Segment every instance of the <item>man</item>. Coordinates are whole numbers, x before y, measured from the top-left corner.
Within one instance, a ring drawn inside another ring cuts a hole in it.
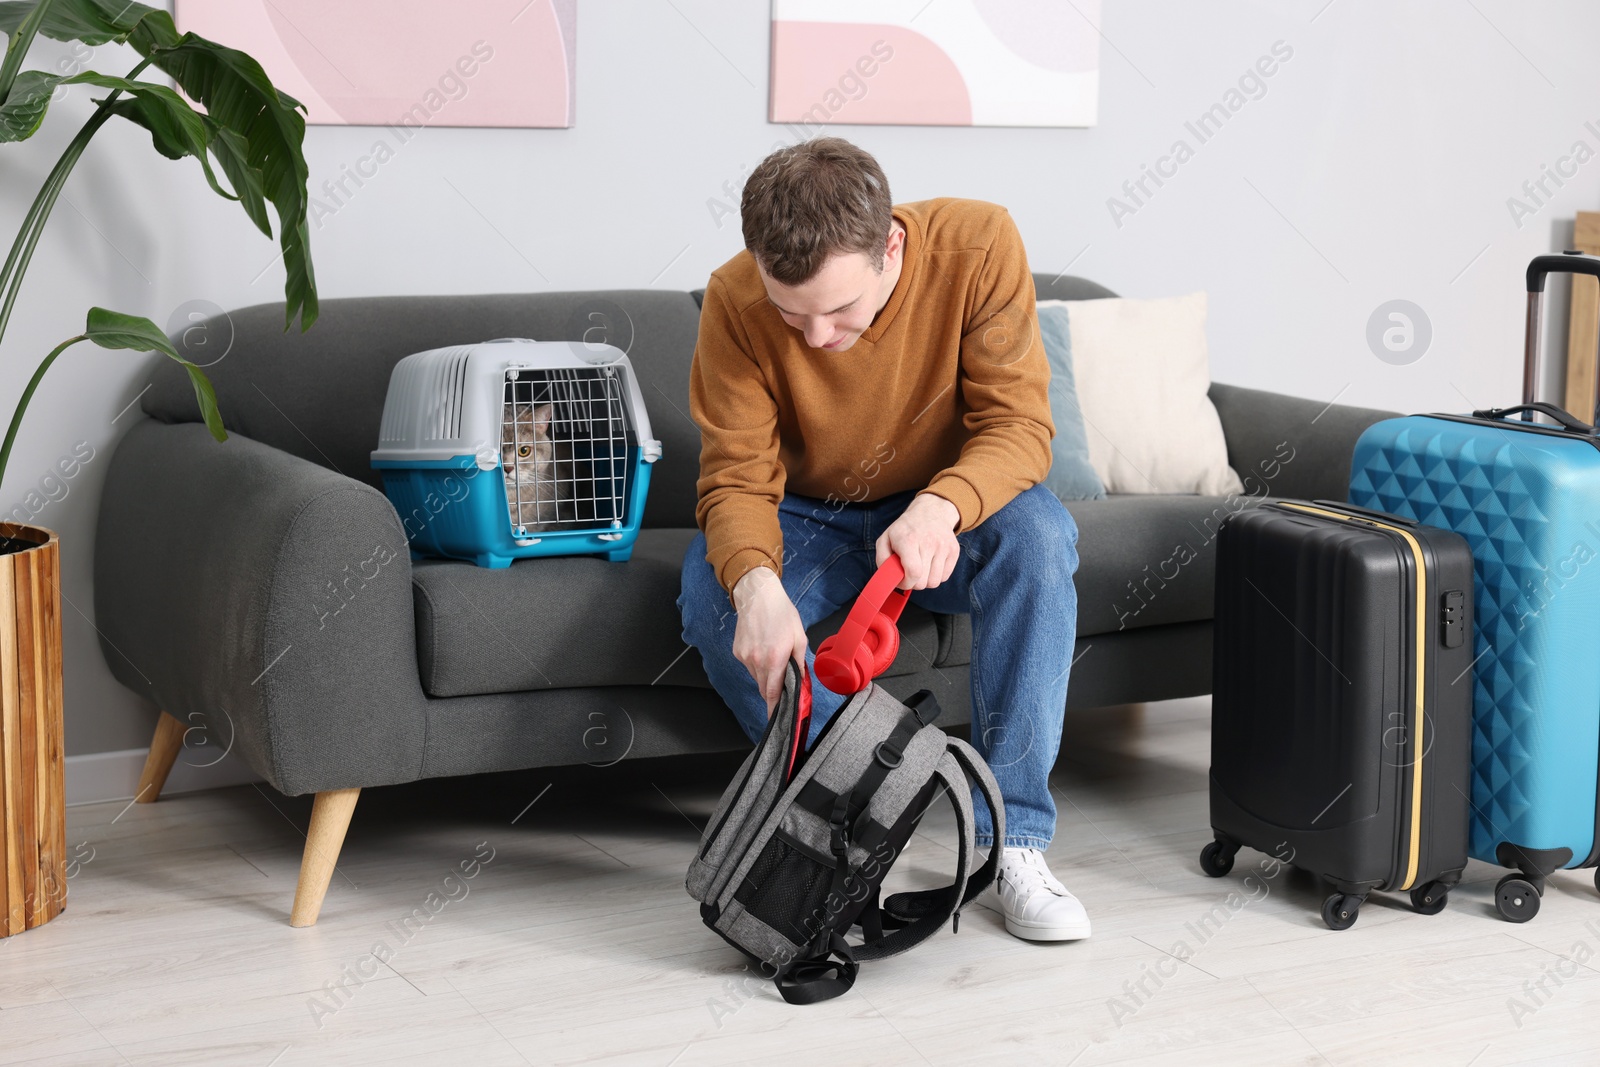
[[[708,676],[753,741],[759,738],[781,691],[787,661],[810,665],[806,629],[851,601],[890,553],[899,555],[913,602],[933,612],[971,614],[973,742],[993,768],[1005,802],[1006,832],[997,890],[1008,931],[1028,940],[1072,940],[1090,935],[1088,915],[1043,862],[1056,825],[1048,774],[1058,752],[1075,631],[1076,527],[1068,512],[1041,483],[1050,466],[1049,366],[1038,336],[1034,289],[1018,231],[1003,207],[949,198],[892,206],[886,179],[872,156],[841,138],[822,138],[773,152],[749,176],[740,203],[746,248],[712,274],[706,290],[691,373],[690,410],[703,435],[696,538],[685,556],[680,606],[686,640],[700,651]],[[811,739],[846,699],[816,684]],[[980,803],[976,829],[980,846],[993,843],[992,821]]]

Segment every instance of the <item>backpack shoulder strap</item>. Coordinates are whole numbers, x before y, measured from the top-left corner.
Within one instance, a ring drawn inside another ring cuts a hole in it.
[[[968,743],[957,738],[948,738],[947,751],[959,770],[958,781],[949,784],[953,798],[958,792],[970,803],[971,787],[975,787],[990,810],[995,841],[981,867],[968,878],[958,906],[943,913],[946,917],[973,900],[994,881],[1003,849],[1004,833],[1004,807],[997,782],[984,760]],[[913,924],[932,914],[944,910],[944,889],[894,893],[883,902],[882,911],[893,921]],[[969,825],[960,824],[958,804],[958,845],[964,851],[973,836]]]
[[[926,900],[926,907],[904,927],[854,949],[854,956],[857,961],[877,960],[903,953],[927,939],[973,898],[960,892],[961,888],[972,884],[976,877],[971,875],[973,826],[974,817],[966,773],[959,760],[947,753],[936,768],[935,774],[951,797],[957,824],[958,847],[956,877],[950,885],[918,894]]]
[[[970,902],[994,881],[1004,846],[1005,832],[1005,819],[1004,804],[998,784],[986,762],[969,743],[958,738],[948,738],[948,748],[970,782],[977,787],[990,811],[994,842],[984,863],[968,882],[962,903]]]

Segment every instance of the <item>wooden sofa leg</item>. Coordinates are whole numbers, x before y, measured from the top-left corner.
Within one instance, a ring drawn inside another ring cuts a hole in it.
[[[159,715],[155,731],[139,781],[135,801],[149,803],[157,800],[181,749],[186,729],[182,722],[163,710]]]
[[[324,791],[316,794],[290,922],[291,927],[309,927],[316,923],[327,890],[361,789],[357,787]]]

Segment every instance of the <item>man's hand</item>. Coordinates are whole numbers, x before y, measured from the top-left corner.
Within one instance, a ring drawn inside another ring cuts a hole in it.
[[[899,555],[906,576],[898,588],[911,590],[936,588],[949,578],[960,556],[960,547],[954,531],[960,520],[959,510],[950,501],[933,493],[922,493],[914,498],[906,510],[876,542],[877,563],[880,567],[891,554]]]
[[[792,659],[804,670],[807,637],[797,610],[788,597],[777,574],[768,567],[757,567],[746,573],[735,585],[731,599],[737,615],[733,647],[734,656],[748,669],[767,703],[768,715],[772,713],[782,689],[787,661]]]

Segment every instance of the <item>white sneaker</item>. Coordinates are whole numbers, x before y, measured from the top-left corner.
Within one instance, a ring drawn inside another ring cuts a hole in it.
[[[1090,936],[1091,924],[1083,906],[1050,871],[1040,850],[1031,848],[1007,848],[1003,850],[995,884],[1008,932],[1022,939],[1036,941],[1076,940]]]

